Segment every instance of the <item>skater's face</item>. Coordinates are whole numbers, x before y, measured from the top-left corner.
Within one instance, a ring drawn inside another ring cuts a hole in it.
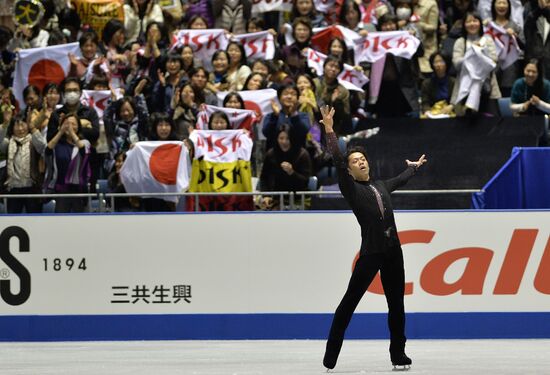
[[[369,165],[367,160],[365,156],[360,152],[355,152],[350,154],[348,158],[348,169],[349,173],[355,180],[360,181],[369,181]]]

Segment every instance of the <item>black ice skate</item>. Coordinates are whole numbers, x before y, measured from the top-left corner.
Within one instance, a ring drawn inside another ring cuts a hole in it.
[[[412,362],[412,361],[405,353],[401,353],[401,354],[391,356],[391,360],[393,367],[393,371],[406,371],[410,369]]]
[[[330,341],[327,341],[326,349],[323,361],[323,365],[329,370],[334,368],[336,364],[340,350],[342,345],[341,341],[336,343],[329,340]]]

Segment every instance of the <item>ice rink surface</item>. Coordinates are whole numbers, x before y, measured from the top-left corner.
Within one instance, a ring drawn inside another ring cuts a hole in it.
[[[222,374],[237,375],[268,374],[286,375],[327,374],[321,362],[324,351],[324,341],[314,340],[281,340],[277,341],[137,341],[115,342],[63,342],[41,343],[0,343],[0,375],[22,374],[37,375],[100,375],[105,374],[114,375],[131,374],[164,375],[187,374],[215,375]],[[550,340],[408,340],[406,353],[413,359],[413,366],[406,374],[485,374],[550,374]],[[401,374],[392,370],[387,349],[390,342],[386,340],[346,340],[337,365],[330,373],[339,374]]]

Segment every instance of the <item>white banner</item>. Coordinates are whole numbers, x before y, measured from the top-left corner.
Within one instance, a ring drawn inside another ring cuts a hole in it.
[[[360,246],[360,228],[351,212],[307,213],[174,215],[38,216],[0,216],[0,237],[3,241],[0,256],[0,315],[147,314],[272,313],[333,313],[347,287],[354,259]],[[406,275],[406,312],[548,312],[550,304],[550,211],[528,212],[397,212],[396,219],[403,247]],[[357,308],[357,312],[387,312],[387,305],[376,278]],[[283,241],[272,241],[274,228],[285,235]],[[83,228],[92,233],[90,239],[83,239]],[[18,247],[28,239],[28,249]]]
[[[189,154],[187,148],[183,142],[171,141],[148,141],[146,142],[137,142],[133,148],[127,152],[127,157],[120,172],[120,178],[123,183],[125,188],[128,193],[175,193],[184,191],[189,187],[190,173],[190,165]],[[173,202],[177,201],[177,197],[162,196],[162,199]]]
[[[521,50],[519,48],[516,38],[508,34],[505,29],[501,27],[492,21],[484,27],[485,36],[486,35],[492,38],[495,44],[499,62],[502,69],[506,69],[518,60],[520,55]]]
[[[406,31],[391,31],[389,32],[373,32],[357,41],[354,49],[355,55],[355,61],[357,64],[364,61],[374,62],[383,57],[387,52],[397,56],[409,59],[415,54],[420,44],[419,40]]]
[[[205,67],[210,69],[212,54],[218,50],[225,50],[229,42],[225,29],[199,29],[201,30],[188,29],[184,30],[179,30],[173,35],[171,48],[173,49],[187,45],[191,46],[194,52],[194,58],[201,61]]]
[[[96,111],[98,116],[101,121],[103,120],[103,115],[104,111],[107,106],[112,94],[110,90],[83,90],[80,100],[83,105],[87,106]]]
[[[199,130],[210,130],[208,125],[210,117],[214,112],[219,111],[224,112],[228,117],[232,129],[245,129],[252,132],[252,126],[256,119],[256,115],[254,111],[220,107],[209,105],[204,105],[197,116],[197,121],[195,128]]]
[[[242,130],[224,130],[220,131],[206,130],[196,130],[191,133],[189,138],[193,143],[195,147],[195,152],[194,159],[204,158],[204,160],[212,162],[233,162],[239,160],[249,161],[251,155],[253,144],[252,140],[246,132]]]
[[[314,0],[314,4],[315,8],[318,12],[324,13],[328,13],[335,8],[336,2],[335,0]]]
[[[264,59],[269,60],[273,59],[275,52],[275,47],[273,35],[267,31],[252,33],[236,35],[232,35],[232,39],[242,44],[245,50],[248,61],[252,61],[258,59]]]
[[[292,10],[292,0],[252,0],[252,13],[256,14],[261,13],[275,11],[282,11],[287,12]]]
[[[352,66],[348,64],[344,64],[344,69],[338,77],[339,83],[343,85],[346,89],[355,91],[364,92],[362,88],[369,80],[362,71],[358,71]],[[324,74],[323,66],[327,56],[308,47],[306,54],[307,54],[307,61],[308,67],[315,69],[317,76],[323,76]]]

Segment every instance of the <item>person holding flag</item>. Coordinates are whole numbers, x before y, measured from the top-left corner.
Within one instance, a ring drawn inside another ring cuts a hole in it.
[[[390,358],[394,367],[410,367],[412,361],[405,353],[405,323],[404,300],[405,284],[403,255],[394,218],[390,193],[406,183],[426,161],[424,154],[416,162],[406,161],[407,168],[400,175],[388,180],[372,180],[369,168],[370,164],[365,150],[359,146],[348,149],[345,156],[341,155],[334,129],[334,108],[325,105],[321,110],[323,126],[327,135],[327,146],[334,159],[338,174],[338,183],[342,194],[352,209],[361,227],[362,242],[359,257],[355,265],[347,290],[335,313],[326,346],[323,365],[330,370],[335,367],[342,345],[346,329],[358,304],[379,270],[389,309],[388,322],[390,333]]]

